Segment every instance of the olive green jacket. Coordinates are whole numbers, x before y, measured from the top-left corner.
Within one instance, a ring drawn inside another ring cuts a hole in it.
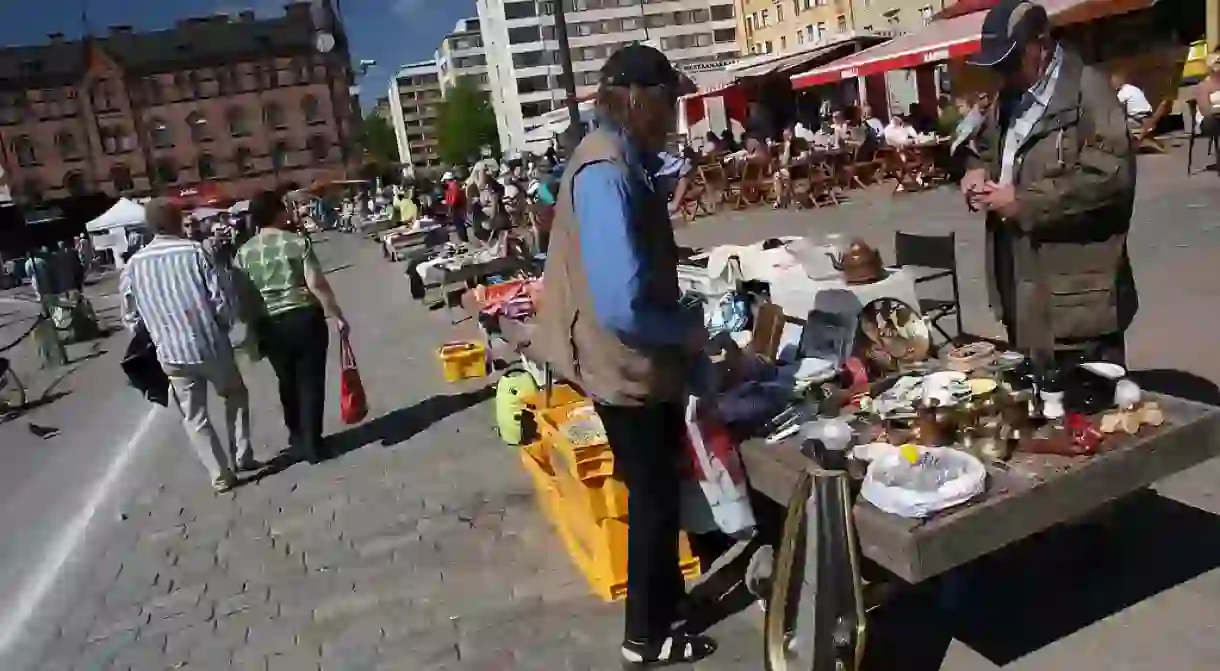
[[[1065,48],[1060,74],[1046,111],[1017,153],[1013,174],[1019,213],[1010,220],[990,212],[987,218],[987,266],[991,304],[1023,350],[1048,352],[1069,342],[1125,331],[1139,306],[1126,249],[1136,181],[1135,155],[1125,116],[1105,73],[1084,64],[1078,55]],[[1004,133],[998,122],[999,103],[993,105],[973,145],[977,153],[966,161],[968,169],[983,168],[991,181],[1000,178]],[[1004,277],[997,277],[996,265],[1005,265]]]

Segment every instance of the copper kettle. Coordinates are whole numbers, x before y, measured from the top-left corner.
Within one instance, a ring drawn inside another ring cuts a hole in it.
[[[879,252],[860,239],[853,239],[848,248],[840,256],[829,255],[836,270],[842,273],[846,282],[850,284],[865,284],[878,281],[884,277],[884,266]]]

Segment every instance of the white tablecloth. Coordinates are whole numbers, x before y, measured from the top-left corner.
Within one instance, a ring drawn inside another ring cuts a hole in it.
[[[891,270],[886,278],[870,284],[850,285],[840,278],[817,280],[809,279],[800,268],[785,271],[771,283],[771,301],[780,307],[787,316],[804,320],[814,308],[829,312],[845,314],[856,314],[866,304],[879,298],[891,298],[901,300],[918,312],[919,305],[915,287],[915,275],[903,269]]]
[[[502,256],[497,250],[488,249],[445,258],[437,258],[419,264],[416,269],[418,274],[426,285],[439,284],[444,281],[446,273],[457,270],[465,266],[490,262]]]

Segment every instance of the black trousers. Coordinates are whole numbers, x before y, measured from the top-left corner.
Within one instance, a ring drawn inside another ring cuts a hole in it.
[[[312,459],[323,455],[323,422],[329,330],[321,307],[297,308],[284,313],[264,318],[259,324],[257,336],[262,350],[276,372],[285,425],[290,435],[290,446]]]
[[[659,404],[643,406],[616,406],[597,404],[596,410],[604,425],[619,475],[623,478],[628,490],[628,569],[625,611],[625,639],[638,642],[658,641],[669,635],[677,613],[678,604],[685,594],[684,580],[679,568],[680,496],[679,460],[682,453],[682,437],[685,430],[682,407],[677,404]]]
[[[1125,333],[1107,334],[1093,338],[1062,340],[1056,342],[1055,362],[1060,368],[1086,362],[1098,361],[1112,363],[1126,367]],[[1007,328],[1009,343],[1015,342],[1016,328],[1010,324]]]

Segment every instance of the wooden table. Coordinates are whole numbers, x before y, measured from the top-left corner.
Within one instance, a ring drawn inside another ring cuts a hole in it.
[[[972,503],[925,520],[913,520],[884,513],[862,499],[855,502],[854,518],[861,554],[908,583],[918,583],[1061,523],[1080,518],[1114,500],[1136,491],[1220,455],[1220,408],[1168,396],[1150,395],[1163,409],[1167,422],[1160,428],[1145,427],[1138,436],[1107,439],[1113,443],[1096,456],[1075,458],[1017,453],[1005,468],[988,466],[989,478],[986,494]],[[795,440],[770,446],[758,439],[742,445],[742,453],[751,486],[768,498],[786,505],[801,472],[814,464],[802,455]]]

